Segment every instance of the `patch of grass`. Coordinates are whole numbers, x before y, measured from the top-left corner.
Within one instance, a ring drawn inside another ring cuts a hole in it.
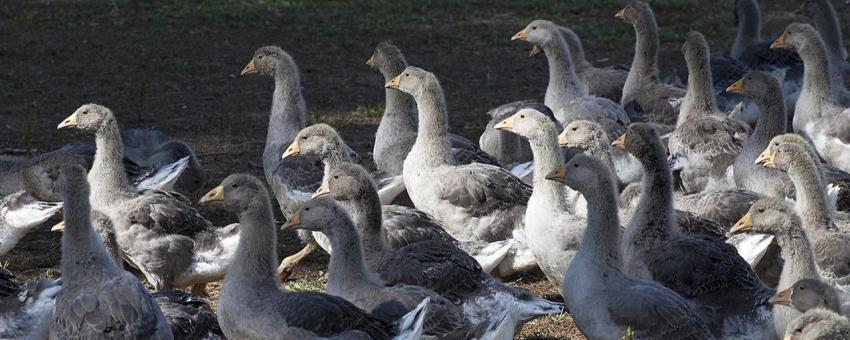
[[[380,104],[372,107],[362,106],[356,107],[351,113],[351,117],[362,119],[367,119],[378,118],[382,117],[384,109],[384,104]]]
[[[310,115],[308,118],[308,125],[310,125],[322,123],[327,124],[335,128],[338,128],[342,126],[347,122],[346,118],[340,115],[329,115],[326,114],[322,115]]]

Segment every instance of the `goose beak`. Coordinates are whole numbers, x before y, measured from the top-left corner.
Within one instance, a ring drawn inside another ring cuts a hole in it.
[[[329,194],[330,192],[328,181],[323,181],[319,188],[316,190],[312,196],[312,198],[315,198]]]
[[[401,74],[399,74],[399,75],[392,79],[390,81],[385,84],[385,88],[399,89],[400,85]]]
[[[557,181],[555,182],[563,183],[565,182],[566,174],[566,166],[564,165],[559,166],[559,167],[547,174],[545,178],[548,180]]]
[[[785,38],[785,34],[783,33],[780,37],[775,40],[770,46],[771,49],[784,48],[785,46],[784,40]]]
[[[288,230],[295,229],[299,226],[301,225],[300,218],[300,211],[301,213],[300,209],[299,211],[292,215],[288,221],[282,225],[281,229],[284,230]]]
[[[568,142],[566,132],[566,130],[564,130],[558,137],[558,142],[560,147],[564,148],[568,147]]]
[[[252,59],[242,70],[240,75],[243,76],[253,74],[257,73],[256,72],[255,63],[253,59]]]
[[[533,57],[541,52],[541,50],[539,46],[535,44],[534,44],[532,49],[530,53],[529,52],[529,57]]]
[[[773,153],[771,152],[769,147],[768,147],[761,153],[755,161],[755,163],[769,168],[775,168],[776,166],[775,162],[774,161]]]
[[[778,292],[768,301],[772,304],[777,305],[781,305],[790,306],[791,302],[792,288],[788,288]]]
[[[366,62],[367,65],[370,66],[374,67],[374,54],[369,57],[369,58]]]
[[[297,140],[294,140],[285,151],[282,156],[282,159],[286,159],[292,156],[295,156],[300,155],[300,146]]]
[[[610,144],[613,146],[621,149],[625,149],[625,134],[622,134],[614,141]]]
[[[622,9],[616,13],[614,17],[618,19],[624,20],[625,18],[625,8]]]
[[[77,114],[75,113],[74,113],[61,122],[57,127],[57,129],[70,128],[74,128],[78,126]]]
[[[738,221],[736,223],[733,228],[729,230],[728,234],[733,235],[752,231],[753,224],[752,219],[752,215],[748,212]]]
[[[511,41],[520,40],[527,40],[528,36],[528,34],[527,27],[526,27],[512,36]]]
[[[503,130],[512,132],[513,131],[514,121],[514,117],[512,116],[505,119],[494,126],[495,129],[499,130]]]
[[[727,86],[726,92],[731,93],[737,93],[739,94],[743,92],[743,78],[737,81],[728,87]]]
[[[205,194],[200,200],[200,204],[207,204],[211,202],[224,201],[224,194],[222,186],[217,186]]]
[[[64,232],[65,226],[65,225],[64,221],[62,221],[51,227],[50,231],[55,231]]]

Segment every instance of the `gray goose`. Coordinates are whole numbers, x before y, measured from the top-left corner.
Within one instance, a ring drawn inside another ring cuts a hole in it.
[[[584,85],[590,95],[607,99],[618,103],[622,97],[622,90],[628,74],[627,70],[623,68],[609,66],[604,68],[596,67],[587,60],[581,40],[573,30],[562,26],[558,26],[559,31],[568,46],[572,64],[575,68],[576,74]]]
[[[44,278],[39,278],[26,283],[19,283],[13,274],[4,268],[0,267],[0,326],[0,339],[44,339],[48,337],[51,317],[55,306],[55,297],[61,290],[61,280],[55,280]]]
[[[825,340],[838,340],[850,338],[850,321],[845,317],[828,310],[822,309],[814,309],[805,313],[789,324],[786,330],[784,339],[789,340],[808,340],[812,339]]]
[[[272,209],[266,188],[261,181],[251,175],[230,175],[218,186],[206,194],[202,200],[206,202],[219,202],[226,211],[237,214],[242,231],[236,257],[222,286],[217,314],[220,326],[226,337],[234,339],[310,339],[331,338],[388,339],[395,336],[414,335],[422,329],[422,318],[428,313],[426,301],[396,323],[389,323],[369,314],[342,298],[317,292],[284,292],[275,271],[276,253],[276,228],[272,216]],[[296,213],[287,224],[297,224],[299,220]]]

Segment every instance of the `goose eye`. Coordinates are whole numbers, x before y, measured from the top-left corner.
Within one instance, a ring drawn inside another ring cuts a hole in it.
[[[758,210],[759,213],[762,213],[766,210],[763,208],[759,209]]]
[[[302,136],[301,139],[303,140],[307,140],[307,136]]]
[[[575,163],[577,164],[574,164],[574,167],[577,168],[579,167],[579,164]]]
[[[230,186],[234,189],[238,188],[240,186],[237,184],[233,184]]]
[[[572,127],[571,131],[572,130],[573,131],[577,131],[577,127]]]
[[[309,207],[305,207],[304,209],[305,211],[309,211],[311,209]]]
[[[525,115],[523,114],[519,116],[521,117],[519,118],[525,118]]]
[[[747,80],[752,80],[752,78],[750,77],[748,77]]]
[[[803,286],[798,287],[799,289],[799,290],[803,291],[801,290],[805,290],[805,287]]]
[[[405,73],[405,76],[408,77],[411,75],[409,73]]]
[[[336,175],[335,174],[334,179],[338,179],[339,177],[340,176]]]
[[[535,30],[538,28],[536,26],[532,26],[532,29]]]
[[[263,55],[260,55],[256,58],[258,59],[262,59],[263,57]]]
[[[778,142],[777,142],[773,144],[775,145],[773,146],[779,146]]]

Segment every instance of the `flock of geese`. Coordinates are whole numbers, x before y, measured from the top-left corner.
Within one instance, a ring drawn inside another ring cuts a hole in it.
[[[547,20],[534,20],[510,39],[532,43],[531,57],[542,52],[548,60],[549,78],[544,101],[518,101],[495,108],[478,144],[450,132],[444,91],[434,73],[408,65],[398,46],[380,42],[366,63],[384,75],[387,101],[372,150],[376,171],[367,171],[360,156],[327,124],[308,125],[297,63],[278,46],[259,47],[241,74],[271,77],[275,84],[263,161],[265,180],[236,173],[202,196],[207,179],[191,147],[156,130],[120,129],[114,112],[98,104],[84,104],[57,126],[94,136],[94,142],[75,142],[31,158],[0,157],[0,256],[11,250],[27,233],[61,211],[64,220],[51,229],[63,232],[61,278],[19,283],[11,272],[0,270],[0,339],[218,339],[419,339],[510,339],[528,320],[568,311],[583,334],[594,339],[850,339],[850,294],[850,155],[850,70],[836,12],[828,0],[805,0],[800,11],[813,23],[792,23],[774,39],[762,40],[759,8],[755,0],[735,1],[738,31],[730,54],[712,54],[702,33],[689,32],[681,49],[687,65],[662,82],[658,69],[659,31],[650,5],[635,0],[614,15],[635,27],[635,56],[629,69],[596,67],[586,60],[578,35]],[[283,291],[281,283],[306,256],[320,248],[330,254],[326,292]],[[497,278],[538,268],[561,293],[563,305],[502,284]],[[277,230],[296,230],[307,245],[278,264]],[[239,217],[236,224],[216,227],[195,209],[194,203],[216,206]],[[216,313],[209,306],[206,283],[223,280]],[[124,265],[136,268],[153,289],[149,291]],[[276,208],[289,218],[281,227],[272,219]]]

